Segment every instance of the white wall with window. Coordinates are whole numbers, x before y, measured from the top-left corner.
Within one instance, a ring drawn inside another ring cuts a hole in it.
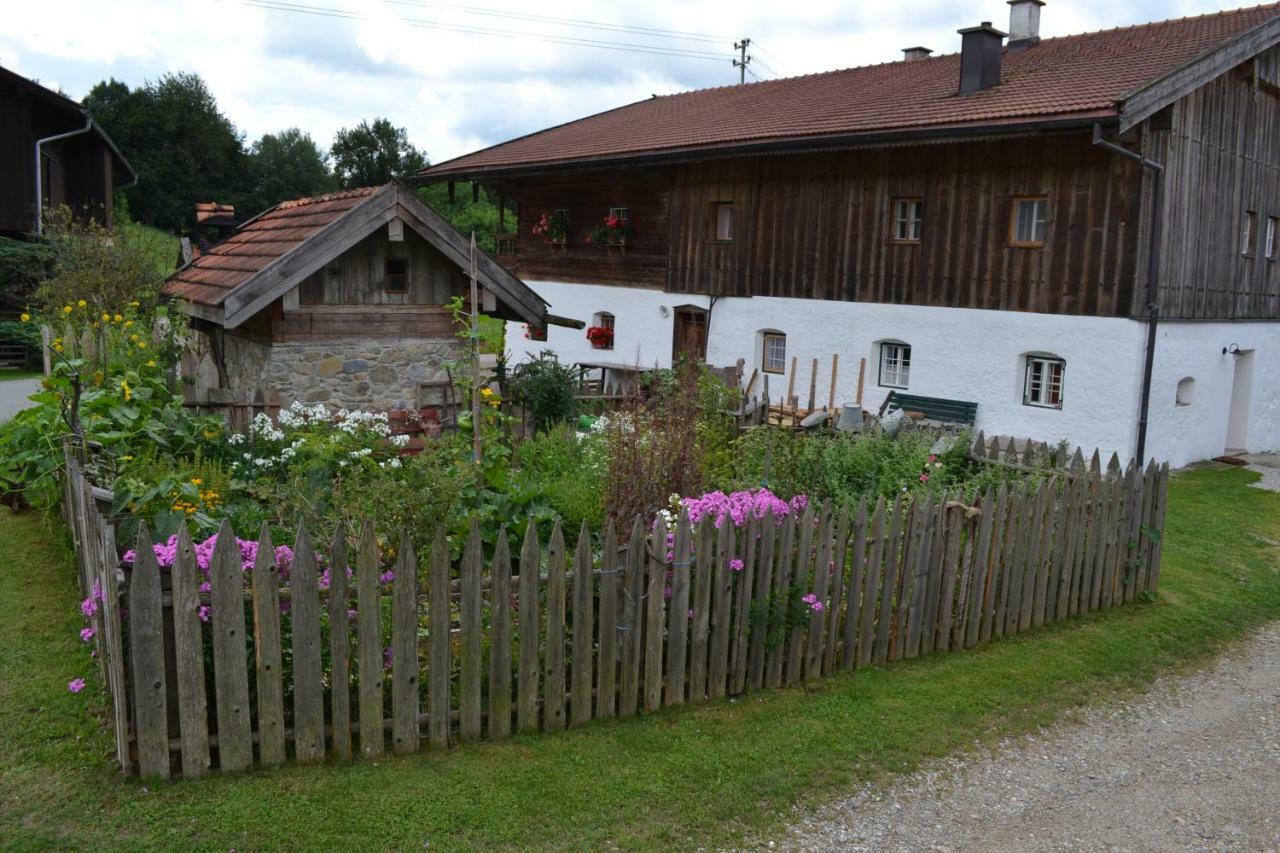
[[[877,376],[877,384],[883,388],[904,389],[909,388],[912,348],[908,343],[898,340],[879,341],[876,347],[876,359],[878,363]]]
[[[1027,353],[1022,357],[1024,374],[1023,389],[1023,403],[1029,406],[1058,409],[1063,408],[1063,398],[1066,364],[1065,360],[1055,355],[1043,353]]]
[[[757,357],[755,361],[756,366],[764,373],[783,375],[787,369],[787,358],[786,335],[782,332],[775,329],[765,329],[757,333]]]

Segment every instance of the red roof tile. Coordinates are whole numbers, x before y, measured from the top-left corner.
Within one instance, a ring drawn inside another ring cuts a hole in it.
[[[427,168],[420,174],[439,177],[567,162],[602,160],[628,155],[724,147],[768,141],[877,132],[1113,114],[1123,98],[1231,38],[1280,15],[1280,2],[1252,8],[1051,39],[1026,49],[1004,52],[1002,84],[982,92],[958,95],[960,55],[955,54],[656,97],[545,130]]]
[[[165,286],[165,292],[207,306],[219,306],[230,291],[325,227],[337,220],[382,188],[366,187],[283,202],[245,224],[240,231],[171,276]]]

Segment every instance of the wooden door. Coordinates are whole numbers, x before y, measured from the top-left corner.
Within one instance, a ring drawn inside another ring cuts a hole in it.
[[[706,309],[692,306],[685,306],[675,309],[675,317],[673,341],[673,362],[682,357],[697,362],[705,361],[706,354],[708,318]]]

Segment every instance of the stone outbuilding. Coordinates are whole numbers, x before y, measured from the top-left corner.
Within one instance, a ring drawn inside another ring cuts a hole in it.
[[[285,405],[295,401],[383,411],[429,410],[443,403],[448,384],[446,368],[462,351],[449,303],[454,296],[470,299],[471,242],[399,181],[384,186],[355,189],[281,203],[242,225],[234,235],[175,272],[166,283],[165,292],[180,299],[198,334],[198,345],[183,369],[195,382],[190,392],[196,400],[250,399],[260,394]],[[482,312],[541,328],[548,320],[545,301],[481,251],[474,258]]]

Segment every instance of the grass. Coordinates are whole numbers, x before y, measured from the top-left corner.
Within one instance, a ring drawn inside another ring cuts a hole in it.
[[[620,846],[639,848],[731,844],[747,836],[778,831],[790,806],[816,807],[854,785],[918,767],[923,762],[1051,723],[1083,704],[1142,687],[1163,672],[1202,662],[1223,644],[1280,615],[1280,496],[1247,487],[1257,475],[1234,469],[1184,472],[1173,479],[1159,600],[1098,614],[961,654],[943,655],[837,677],[806,689],[791,689],[626,721],[596,724],[571,733],[337,767],[293,768],[147,786],[112,771],[103,692],[76,634],[81,624],[68,549],[55,521],[0,511],[0,778],[0,835],[6,846],[237,849],[378,847],[431,849]],[[77,697],[65,685],[75,676],[87,676],[91,686]]]
[[[43,374],[41,370],[11,369],[0,369],[0,382],[41,377]]]
[[[179,259],[180,239],[171,233],[157,228],[134,222],[126,217],[118,215],[117,228],[131,241],[135,241],[150,257],[158,275],[166,276],[175,270]]]

